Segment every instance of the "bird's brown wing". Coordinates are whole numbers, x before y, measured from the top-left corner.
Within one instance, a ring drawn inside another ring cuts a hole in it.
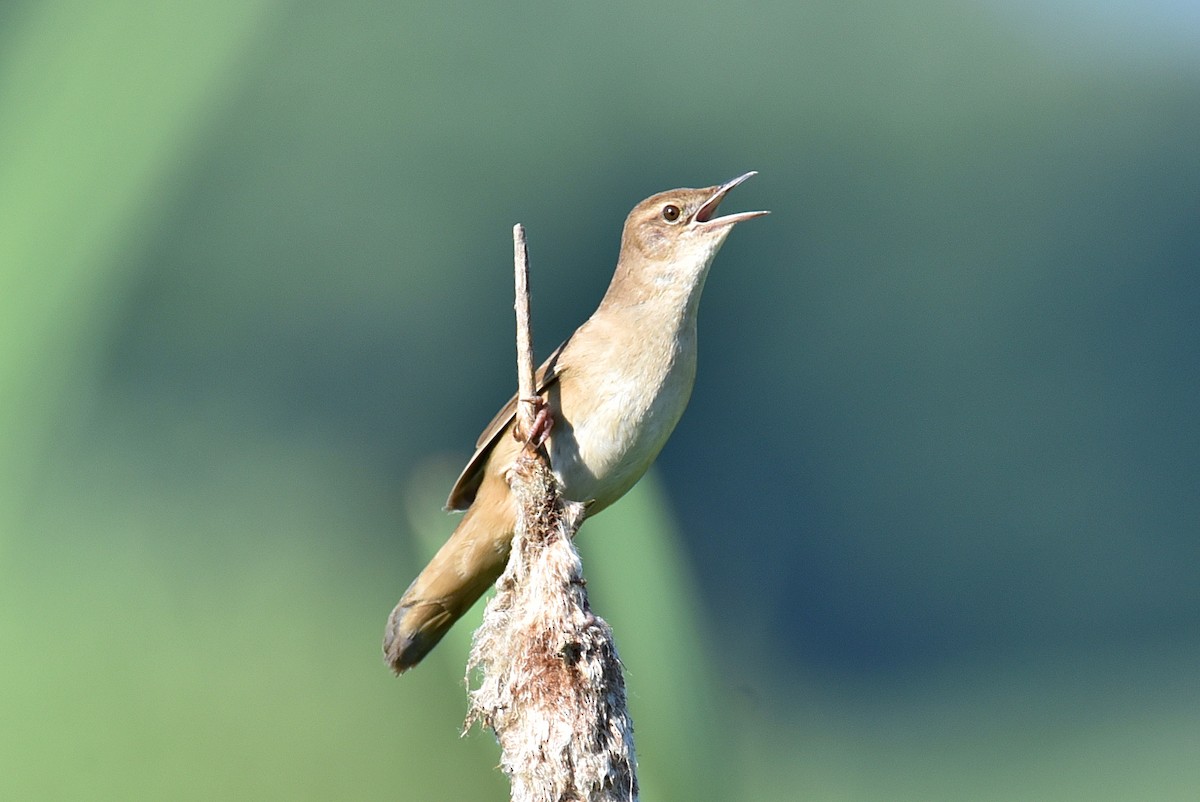
[[[475,452],[457,479],[446,502],[446,510],[464,510],[470,506],[483,479],[483,472],[489,455],[502,433],[507,431],[515,416],[517,398],[515,394],[495,416],[477,440]],[[548,357],[535,374],[536,393],[541,394],[560,377],[559,357],[567,343],[563,343]]]

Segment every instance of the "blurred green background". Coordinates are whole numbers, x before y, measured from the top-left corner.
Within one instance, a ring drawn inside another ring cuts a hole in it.
[[[529,228],[537,349],[543,356],[591,311],[609,279],[624,215],[637,200],[666,187],[711,185],[753,168],[762,175],[732,193],[728,210],[773,209],[773,216],[738,227],[716,262],[703,303],[700,377],[691,407],[653,474],[624,502],[585,526],[582,541],[595,607],[613,623],[627,665],[646,800],[1193,800],[1200,797],[1200,414],[1200,6],[1183,0],[1057,2],[454,4],[213,1],[203,4],[9,0],[0,16],[0,799],[506,799],[493,739],[477,731],[461,741],[466,626],[408,677],[393,679],[378,654],[384,617],[453,521],[439,507],[476,434],[513,388],[510,226]]]

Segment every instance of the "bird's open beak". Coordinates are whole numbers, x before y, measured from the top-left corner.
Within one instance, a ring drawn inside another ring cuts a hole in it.
[[[725,183],[715,189],[713,194],[695,213],[692,220],[693,224],[702,225],[706,227],[717,227],[731,225],[742,221],[769,214],[769,211],[754,211],[738,213],[715,218],[712,217],[721,202],[730,190],[758,173],[754,171],[750,171]]]

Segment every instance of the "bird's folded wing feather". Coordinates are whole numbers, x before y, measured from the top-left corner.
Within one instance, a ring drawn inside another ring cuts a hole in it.
[[[446,510],[465,510],[473,501],[483,478],[483,474],[487,459],[500,436],[509,428],[515,416],[517,398],[515,394],[495,416],[477,440],[475,452],[459,476],[452,489],[446,503]],[[535,373],[536,392],[540,395],[561,376],[558,359],[566,343],[562,343],[545,361]]]

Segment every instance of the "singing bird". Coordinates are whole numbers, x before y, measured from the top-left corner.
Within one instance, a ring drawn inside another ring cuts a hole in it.
[[[656,194],[636,205],[625,222],[615,274],[597,310],[537,370],[535,385],[553,420],[544,444],[566,499],[590,503],[586,515],[595,515],[625,494],[642,476],[662,449],[685,409],[694,384],[697,355],[697,307],[711,263],[735,224],[769,213],[764,210],[714,216],[726,193],[757,173],[749,172],[720,185],[699,189],[682,188]],[[397,674],[416,665],[501,574],[507,562],[515,526],[516,506],[505,475],[521,447],[511,434],[516,410],[515,396],[495,417],[477,441],[475,452],[451,490],[446,509],[466,511],[456,530],[405,592],[388,620],[384,642],[385,659]]]

